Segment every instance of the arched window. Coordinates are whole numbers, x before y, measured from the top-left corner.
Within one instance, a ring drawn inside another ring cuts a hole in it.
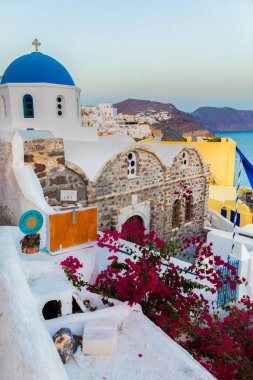
[[[180,223],[180,208],[181,210],[180,204],[180,200],[178,199],[174,202],[173,206],[172,215],[172,227],[175,228],[179,227]]]
[[[190,162],[189,155],[188,153],[184,151],[181,156],[180,159],[180,161],[182,168],[185,168],[189,166],[189,160]]]
[[[60,118],[64,117],[65,113],[65,100],[63,96],[62,95],[58,95],[56,99],[56,108],[57,116]]]
[[[5,99],[3,95],[1,95],[0,98],[0,119],[5,119],[6,117],[6,106]]]
[[[137,172],[137,163],[136,154],[133,152],[129,152],[127,155],[127,159],[128,167],[127,172],[128,178],[131,178],[136,176]]]
[[[33,101],[33,97],[31,95],[27,94],[23,96],[23,106],[24,118],[34,118],[34,112]]]
[[[190,196],[186,199],[185,204],[185,223],[190,222],[192,218],[192,203],[193,199],[192,196]]]

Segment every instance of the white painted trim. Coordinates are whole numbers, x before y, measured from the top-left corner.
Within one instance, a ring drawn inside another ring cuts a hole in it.
[[[90,242],[74,246],[62,249],[56,251],[52,251],[48,250],[47,253],[48,253],[52,256],[53,256],[65,253],[74,251],[76,252],[85,248],[93,247],[98,243],[95,241],[90,241]]]
[[[43,83],[37,82],[39,83],[12,83],[0,84],[0,89],[4,88],[15,87],[46,87],[63,88],[67,89],[69,88],[77,90],[79,92],[81,92],[81,89],[78,87],[74,85],[68,85],[56,84],[41,82]]]
[[[147,231],[150,231],[150,203],[149,201],[147,202],[137,203],[133,205],[120,209],[120,215],[119,215],[117,224],[116,228],[120,231],[123,224],[131,217],[136,215],[141,217],[143,219],[144,225]]]

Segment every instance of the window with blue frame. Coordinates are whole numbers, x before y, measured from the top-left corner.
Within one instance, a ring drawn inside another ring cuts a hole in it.
[[[34,112],[33,101],[33,97],[31,95],[27,94],[23,96],[23,106],[24,118],[34,118]]]

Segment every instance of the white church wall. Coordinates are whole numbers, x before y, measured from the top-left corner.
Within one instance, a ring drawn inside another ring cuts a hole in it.
[[[2,87],[0,84],[0,128],[5,128],[11,125],[11,109],[10,102],[9,91],[7,87]]]
[[[12,151],[13,161],[13,165],[16,166],[24,165],[24,142],[19,133],[15,131],[12,144]]]
[[[72,126],[81,124],[80,119],[78,116],[77,107],[77,100],[80,94],[80,89],[73,86],[69,86],[49,84],[34,84],[31,83],[27,84],[12,84],[2,85],[8,87],[11,101],[12,125],[13,128],[28,128],[47,129],[51,130],[53,128],[57,131],[61,129],[71,128]],[[34,114],[34,118],[24,118],[23,111],[23,96],[27,94],[31,95],[33,98]],[[57,98],[59,95],[64,97],[65,103],[65,111],[63,116],[61,117],[57,115]]]
[[[23,164],[22,151],[22,143],[18,134],[15,134],[15,130],[12,130],[7,136],[2,129],[0,132],[0,146],[1,150],[0,161],[0,181],[1,185],[0,190],[0,200],[2,221],[12,225],[17,225],[20,217],[24,212],[30,209],[38,209],[44,216],[48,213],[55,212],[47,203],[44,198],[44,195],[39,181],[35,173],[32,168]],[[15,149],[13,149],[13,145],[11,142],[14,136],[15,135]],[[41,232],[42,236],[45,236],[44,226]],[[16,162],[12,162],[14,158]]]
[[[24,128],[45,129],[49,130],[57,137],[68,139],[97,141],[97,132],[96,128],[89,128],[81,127],[80,109],[79,105],[80,91],[79,87],[62,85],[46,84],[32,84],[8,84],[0,86],[0,94],[6,94],[7,113],[8,117],[0,121],[0,126],[6,126],[12,128],[20,129]],[[31,95],[33,99],[34,118],[24,118],[23,109],[23,96],[27,94]],[[57,96],[63,97],[63,116],[57,115]]]

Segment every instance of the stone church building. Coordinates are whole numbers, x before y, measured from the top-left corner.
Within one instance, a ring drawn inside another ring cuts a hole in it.
[[[181,145],[140,144],[123,135],[97,137],[96,129],[81,127],[79,101],[80,91],[67,71],[59,62],[37,51],[13,61],[5,71],[0,86],[0,208],[3,222],[17,224],[20,215],[28,208],[36,208],[42,212],[47,213],[61,210],[64,206],[61,201],[61,190],[77,190],[77,204],[84,207],[97,205],[98,209],[98,230],[119,228],[128,220],[138,220],[149,230],[155,230],[160,238],[167,240],[173,229],[182,226],[183,233],[189,235],[201,235],[207,215],[207,207],[210,171],[209,165],[204,163],[197,148]],[[181,201],[179,196],[184,186],[192,190],[192,196],[186,201]]]

